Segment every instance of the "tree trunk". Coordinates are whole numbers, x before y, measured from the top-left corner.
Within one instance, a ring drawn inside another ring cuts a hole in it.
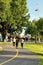
[[[40,44],[40,38],[39,36],[38,41]]]
[[[35,43],[37,43],[37,36],[35,34]]]

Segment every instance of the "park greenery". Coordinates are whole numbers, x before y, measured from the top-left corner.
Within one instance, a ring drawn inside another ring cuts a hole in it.
[[[31,14],[26,15],[28,12],[27,5],[26,7],[27,3],[26,0],[25,1],[23,0],[18,1],[20,0],[0,0],[0,31],[2,34],[5,39],[5,36],[7,32],[9,33],[12,33],[14,31],[19,31],[17,32],[21,31],[20,32],[22,31],[22,27],[27,26],[29,22],[28,19],[29,21],[30,15]]]
[[[38,20],[35,19],[31,22],[30,23],[27,27],[25,33],[28,34],[28,33],[31,34],[32,37],[35,37],[35,43],[38,39],[39,43],[41,39],[42,41],[43,39],[43,18],[39,18]]]
[[[38,43],[40,43],[40,41],[43,41],[43,18],[39,18],[38,20],[35,19],[31,21],[33,22],[29,21],[30,17],[30,13],[27,12],[29,12],[27,6],[27,0],[0,0],[0,32],[2,33],[3,39],[3,41],[7,33],[10,33],[11,34],[16,31],[17,32],[22,32],[23,27],[26,27],[25,32],[25,34],[31,34],[31,36],[35,38],[35,43],[37,43],[37,39],[38,41]],[[43,44],[30,44],[24,44],[24,47],[29,49],[33,52],[34,52],[40,57],[40,61],[41,61],[40,65],[43,65]],[[3,43],[7,45],[9,43],[7,42],[0,42],[0,44],[4,44]],[[1,46],[0,49],[1,50],[2,50]]]
[[[22,32],[23,27],[26,27],[25,32],[25,34],[31,34],[32,37],[35,37],[35,43],[38,39],[39,43],[41,39],[42,41],[43,37],[43,18],[39,18],[38,20],[35,19],[31,21],[33,22],[29,21],[30,17],[30,14],[27,12],[29,12],[27,6],[27,1],[25,0],[0,0],[0,32],[2,33],[3,39],[4,39],[7,32],[11,34],[12,33],[16,31],[17,32]]]

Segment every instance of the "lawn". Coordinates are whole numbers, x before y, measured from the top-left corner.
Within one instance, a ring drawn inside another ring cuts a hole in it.
[[[32,43],[28,44],[30,43],[26,43],[25,42],[24,47],[32,51],[33,52],[34,52],[39,56],[40,60],[40,64],[38,65],[43,65],[43,43],[41,44],[42,43],[38,44],[40,43],[35,44],[34,42],[34,44]]]

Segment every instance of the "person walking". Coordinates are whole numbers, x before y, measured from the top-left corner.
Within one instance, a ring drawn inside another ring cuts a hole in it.
[[[15,46],[16,42],[16,38],[14,36],[13,41],[13,46]]]
[[[18,46],[19,38],[16,38],[16,49]]]
[[[25,40],[21,39],[21,47],[23,48],[24,41]]]

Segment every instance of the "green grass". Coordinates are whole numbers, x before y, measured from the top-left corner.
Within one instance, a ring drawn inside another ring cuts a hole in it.
[[[40,60],[40,64],[38,65],[43,65],[43,42],[42,44],[36,43],[38,44],[33,43],[35,44],[31,43],[31,44],[26,43],[25,42],[24,47],[32,51],[33,52],[34,52],[39,56]]]

